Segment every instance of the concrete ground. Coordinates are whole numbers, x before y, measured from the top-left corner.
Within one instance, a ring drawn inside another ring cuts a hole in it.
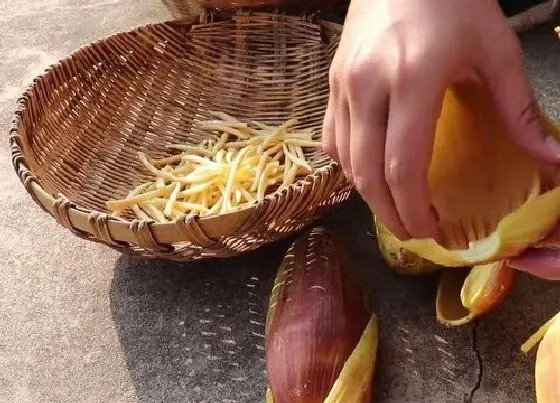
[[[189,264],[134,260],[103,246],[82,241],[60,227],[31,201],[14,173],[7,144],[7,134],[18,94],[46,66],[86,43],[139,24],[167,19],[167,11],[155,0],[5,0],[0,3],[0,125],[5,141],[0,144],[0,265],[2,276],[0,287],[0,402],[261,402],[265,386],[262,337],[265,308],[271,283],[288,240],[238,258]],[[357,198],[352,200],[327,218],[328,223],[339,228],[349,242],[353,260],[373,294],[381,328],[375,398],[376,402],[534,402],[533,369],[534,357],[521,354],[518,347],[537,327],[560,309],[560,290],[553,284],[520,275],[514,291],[501,306],[477,324],[449,330],[434,322],[435,277],[413,278],[397,275],[383,265],[374,244],[369,213]],[[555,119],[559,118],[560,45],[549,26],[522,35],[530,73],[539,96]]]

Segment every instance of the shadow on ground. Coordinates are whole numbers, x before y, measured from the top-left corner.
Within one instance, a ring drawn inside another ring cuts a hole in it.
[[[139,402],[262,402],[266,384],[264,357],[264,323],[269,293],[280,261],[292,238],[237,258],[184,264],[162,261],[149,261],[121,257],[117,263],[111,291],[111,310]],[[434,305],[437,276],[413,277],[398,275],[384,265],[377,249],[369,212],[359,198],[353,197],[350,201],[319,223],[337,230],[346,241],[351,259],[365,289],[371,293],[373,306],[380,320],[380,336],[375,391],[375,402],[449,402],[466,401],[478,384],[479,364],[477,353],[473,348],[474,331],[471,325],[453,329],[445,329],[436,322]]]
[[[481,389],[484,393],[478,395],[477,402],[514,402],[535,401],[534,370],[536,348],[527,355],[520,351],[520,347],[530,335],[537,331],[542,325],[560,311],[560,282],[545,281],[525,274],[519,274],[514,288],[503,304],[481,321],[477,329],[478,339],[477,345],[481,356],[484,371],[481,385]]]
[[[111,289],[111,310],[139,402],[168,402],[191,401],[223,402],[260,401],[264,392],[265,380],[263,357],[264,323],[268,295],[280,259],[287,244],[285,242],[245,256],[221,261],[209,261],[184,264],[157,260],[149,261],[121,257],[115,266],[115,275]]]

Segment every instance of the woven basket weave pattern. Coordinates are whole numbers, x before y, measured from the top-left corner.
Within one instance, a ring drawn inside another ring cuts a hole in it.
[[[250,210],[213,217],[191,218],[168,224],[140,222],[129,216],[129,223],[107,217],[105,201],[124,197],[136,184],[149,179],[137,158],[137,152],[142,151],[153,157],[168,156],[165,144],[183,142],[198,144],[204,137],[193,125],[193,119],[210,119],[209,110],[223,111],[239,118],[259,120],[265,123],[278,124],[291,117],[299,118],[299,128],[312,128],[319,136],[328,95],[328,68],[340,36],[340,27],[334,24],[310,22],[300,17],[290,17],[273,14],[240,14],[226,21],[198,24],[175,22],[149,25],[131,32],[119,34],[83,48],[51,69],[34,83],[20,101],[20,107],[11,139],[15,167],[29,192],[61,223],[79,235],[145,256],[187,260],[210,256],[228,256],[237,254],[284,237],[304,227],[330,207],[348,198],[350,188],[340,171],[324,153],[317,151],[307,155],[316,171],[283,191],[271,195]],[[38,198],[32,184],[38,184],[55,199],[51,206]],[[68,213],[76,210],[88,215],[87,222],[78,230],[76,216]]]
[[[231,12],[242,9],[251,10],[269,11],[275,8],[280,8],[285,11],[291,11],[298,14],[307,12],[314,13],[318,11],[330,13],[341,16],[345,14],[349,2],[345,0],[331,0],[327,1],[315,0],[162,0],[162,2],[167,8],[174,18],[186,18],[194,16],[198,16],[202,13],[220,11]]]

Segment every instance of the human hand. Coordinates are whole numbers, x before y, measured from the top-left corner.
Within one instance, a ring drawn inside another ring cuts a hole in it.
[[[504,17],[496,0],[352,0],[339,45],[330,70],[331,93],[324,121],[323,142],[325,151],[340,163],[348,179],[352,181],[377,217],[400,239],[432,237],[439,239],[439,229],[436,214],[431,204],[427,176],[432,150],[435,126],[445,90],[451,83],[468,79],[486,82],[494,94],[496,105],[503,116],[514,139],[540,162],[556,169],[560,168],[560,146],[546,134],[524,66],[519,41]]]
[[[519,256],[509,259],[509,264],[512,268],[526,272],[534,276],[550,280],[560,280],[560,222],[555,229],[542,243],[552,247],[534,248],[529,248]]]

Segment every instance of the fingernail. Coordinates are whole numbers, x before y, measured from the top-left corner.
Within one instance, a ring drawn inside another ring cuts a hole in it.
[[[553,151],[560,159],[560,144],[555,138],[551,136],[547,136],[545,139],[545,143],[550,150]]]

